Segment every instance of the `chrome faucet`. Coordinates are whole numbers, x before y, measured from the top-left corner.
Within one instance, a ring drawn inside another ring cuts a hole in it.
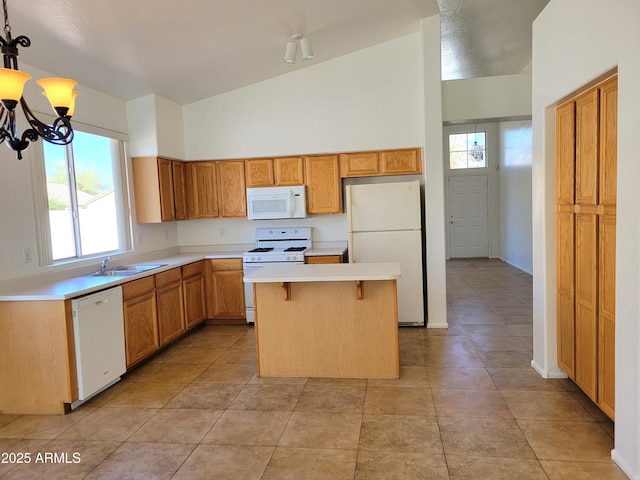
[[[100,270],[102,272],[106,271],[107,267],[108,264],[111,259],[110,256],[106,256],[101,263]]]

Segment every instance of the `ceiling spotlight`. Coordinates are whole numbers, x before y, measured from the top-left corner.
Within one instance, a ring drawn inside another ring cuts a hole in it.
[[[286,44],[285,57],[285,62],[290,64],[294,64],[296,60],[298,41],[300,45],[303,60],[308,60],[313,58],[313,53],[311,45],[310,40],[306,38],[301,34],[294,34]]]

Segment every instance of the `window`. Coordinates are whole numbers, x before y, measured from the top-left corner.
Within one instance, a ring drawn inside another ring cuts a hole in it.
[[[73,143],[64,147],[42,142],[44,175],[46,182],[46,201],[48,205],[48,216],[39,232],[41,264],[108,253],[126,249],[126,224],[124,220],[121,181],[121,162],[123,142],[103,136],[83,132],[75,130]]]
[[[470,132],[468,133],[457,133],[449,135],[449,167],[451,170],[458,169],[486,168],[486,144],[485,140],[486,136],[486,132]]]

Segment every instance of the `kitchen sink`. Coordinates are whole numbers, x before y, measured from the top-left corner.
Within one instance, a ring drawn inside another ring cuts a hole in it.
[[[132,265],[128,265],[117,267],[103,271],[94,272],[93,276],[128,276],[159,268],[167,265],[165,264],[134,264]]]

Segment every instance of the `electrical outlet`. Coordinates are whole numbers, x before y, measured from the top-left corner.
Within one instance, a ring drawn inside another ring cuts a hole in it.
[[[24,263],[30,263],[32,260],[31,251],[29,247],[23,249],[23,255]]]
[[[168,241],[169,239],[169,235],[168,230],[165,230],[164,232],[165,240]]]
[[[221,228],[223,227],[219,228],[219,237],[225,237],[225,228]]]
[[[143,235],[142,233],[138,233],[136,236],[137,241],[137,245],[142,245],[143,243]]]

